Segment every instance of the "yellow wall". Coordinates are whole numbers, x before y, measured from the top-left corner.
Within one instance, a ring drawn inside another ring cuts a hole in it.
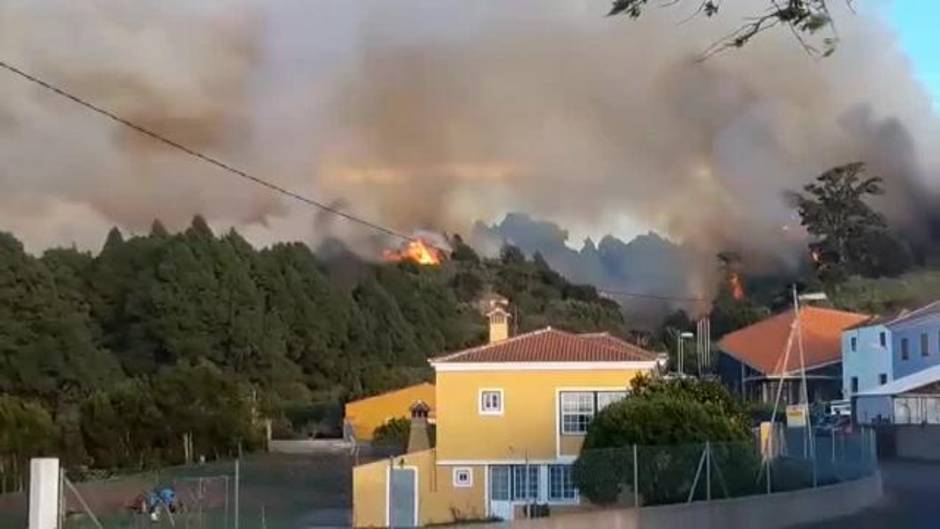
[[[433,384],[427,383],[422,383],[379,395],[347,403],[345,407],[345,418],[352,425],[356,438],[360,440],[371,440],[375,428],[384,424],[390,419],[400,417],[410,417],[409,407],[420,399],[431,407],[433,417],[435,405],[435,388]]]
[[[485,460],[556,460],[557,427],[556,390],[560,388],[625,389],[638,371],[630,370],[573,370],[569,371],[534,371],[438,372],[436,380],[437,392],[437,441],[438,459],[446,461]],[[479,391],[484,388],[503,389],[504,415],[479,415]],[[582,441],[580,437],[569,439],[563,435],[563,447],[572,452],[563,455],[576,455]]]
[[[436,465],[435,450],[428,450],[395,457],[393,465],[418,467],[418,493],[419,521],[421,525],[452,522],[456,519],[477,520],[485,518],[485,470],[483,466],[472,466],[473,476],[473,487],[453,488],[453,467]],[[386,482],[389,460],[375,462],[353,468],[353,527],[384,527],[386,520]]]

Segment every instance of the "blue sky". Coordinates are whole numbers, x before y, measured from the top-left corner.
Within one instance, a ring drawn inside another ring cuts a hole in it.
[[[912,59],[919,77],[933,94],[935,105],[940,106],[940,1],[934,0],[894,0],[891,10],[891,18],[900,33],[902,45]]]

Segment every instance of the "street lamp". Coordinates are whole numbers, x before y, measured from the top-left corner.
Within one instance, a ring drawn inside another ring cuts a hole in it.
[[[694,334],[690,332],[686,331],[679,334],[677,338],[677,349],[678,363],[678,370],[680,377],[684,374],[684,339],[694,339]]]

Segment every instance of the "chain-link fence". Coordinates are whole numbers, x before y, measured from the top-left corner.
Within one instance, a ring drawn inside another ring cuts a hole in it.
[[[598,504],[641,505],[656,505],[772,493],[833,484],[872,475],[877,469],[873,437],[869,431],[810,437],[803,430],[790,430],[776,440],[776,444],[753,442],[727,443],[701,443],[663,446],[643,446],[583,451],[573,469],[574,484],[582,498]]]
[[[63,529],[295,529],[317,527],[348,527],[350,522],[352,455],[343,451],[309,455],[281,454],[258,454],[232,460],[167,468],[109,479],[74,483],[62,477]],[[0,529],[21,529],[27,525],[27,492],[0,495]]]

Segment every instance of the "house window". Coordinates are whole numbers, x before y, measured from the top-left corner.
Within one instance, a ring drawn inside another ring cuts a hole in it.
[[[851,337],[850,340],[850,348],[853,353],[857,350],[857,337]]]
[[[595,394],[592,392],[565,392],[561,394],[561,410],[562,434],[577,435],[586,433],[595,411]]]
[[[884,332],[880,332],[879,335],[879,342],[881,347],[886,347],[886,333]]]
[[[571,469],[571,465],[550,465],[548,468],[548,499],[551,501],[567,501],[577,499],[577,491],[574,486]]]
[[[581,435],[586,433],[589,425],[595,414],[610,405],[626,398],[628,393],[624,391],[575,391],[560,393],[561,405],[561,433],[568,435]]]
[[[538,498],[539,486],[539,465],[512,465],[512,500],[535,500]]]
[[[909,360],[909,347],[908,338],[902,338],[900,343],[901,347],[901,360]]]
[[[500,389],[485,389],[480,391],[480,408],[479,413],[483,415],[501,415],[503,412],[503,391]]]
[[[920,342],[921,356],[929,356],[929,341],[927,333],[922,333],[920,337]]]
[[[597,410],[598,412],[604,409],[611,404],[615,403],[626,398],[628,392],[624,391],[606,391],[602,392],[597,392]]]
[[[473,473],[471,468],[467,467],[457,467],[453,469],[453,487],[464,488],[473,487]]]
[[[851,391],[853,394],[858,392],[858,378],[856,377],[852,377],[851,380]]]
[[[879,384],[882,385],[886,384],[887,382],[887,375],[883,373],[881,374],[879,374]]]

